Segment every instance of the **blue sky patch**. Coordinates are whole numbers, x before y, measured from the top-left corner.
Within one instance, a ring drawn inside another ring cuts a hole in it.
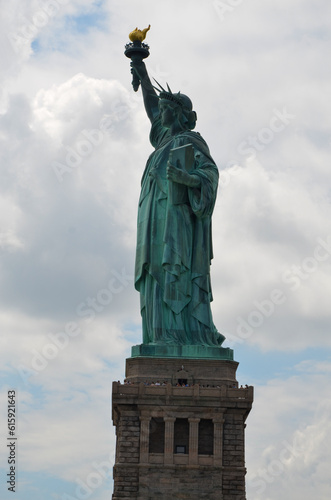
[[[92,28],[97,28],[100,30],[105,29],[105,24],[106,18],[104,10],[102,8],[102,2],[97,3],[93,12],[85,13],[76,16],[68,16],[66,19],[66,23],[69,28],[69,25],[72,32],[76,32],[81,34],[85,34]]]
[[[69,15],[64,17],[61,26],[61,30],[52,34],[52,38],[45,41],[42,38],[43,30],[40,31],[40,35],[32,41],[31,46],[34,54],[37,54],[44,50],[50,50],[65,51],[68,47],[68,36],[82,36],[87,35],[93,29],[100,31],[105,31],[108,25],[107,20],[108,18],[104,9],[103,8],[103,1],[99,1],[94,3],[88,12],[83,12],[77,15]]]
[[[295,366],[306,360],[320,362],[328,359],[331,355],[331,351],[323,348],[309,348],[302,351],[279,351],[263,352],[259,349],[255,347],[244,344],[234,346],[234,359],[240,363],[237,372],[237,377],[239,384],[257,385],[264,385],[265,381],[275,378],[284,380],[296,374],[293,371]]]

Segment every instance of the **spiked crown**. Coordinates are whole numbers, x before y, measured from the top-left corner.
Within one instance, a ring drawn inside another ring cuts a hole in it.
[[[154,78],[154,80],[158,86],[158,87],[153,86],[154,89],[159,93],[158,97],[160,98],[158,99],[165,99],[175,103],[176,104],[182,107],[187,107],[192,110],[192,105],[190,106],[189,107],[187,102],[184,101],[188,100],[190,102],[189,98],[188,97],[183,95],[179,92],[175,94],[172,92],[167,82],[167,89],[169,90],[164,89]],[[185,98],[187,99],[182,99]]]
[[[167,100],[176,104],[180,107],[182,111],[180,119],[181,124],[185,130],[186,129],[193,130],[195,127],[197,119],[197,115],[193,108],[192,102],[188,96],[179,92],[174,94],[167,83],[167,90],[165,89],[154,79],[158,87],[152,86],[159,93],[158,98]]]

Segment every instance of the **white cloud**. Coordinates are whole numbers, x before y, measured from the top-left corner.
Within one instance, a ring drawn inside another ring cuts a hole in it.
[[[305,348],[311,345],[311,328],[315,322],[314,345],[329,345],[329,313],[328,300],[330,284],[328,279],[331,261],[331,254],[326,250],[329,234],[330,206],[322,196],[317,203],[314,193],[310,192],[306,183],[297,183],[292,172],[269,172],[254,159],[244,167],[226,169],[227,177],[223,177],[224,189],[220,183],[220,194],[214,219],[215,262],[212,267],[214,283],[215,319],[220,330],[239,337],[239,341],[252,342],[263,349]],[[248,335],[240,337],[238,316],[243,319],[247,327],[240,329]],[[280,302],[270,302],[275,289],[279,291]],[[300,337],[294,334],[300,330]]]
[[[265,386],[257,387],[255,401],[252,412],[248,419],[246,448],[248,469],[248,495],[257,500],[267,498],[271,500],[281,497],[286,498],[295,491],[303,500],[316,496],[326,500],[330,494],[329,474],[330,462],[329,450],[330,446],[330,424],[329,379],[330,363],[325,362],[323,367],[311,360],[305,363],[316,369],[316,373],[308,371],[300,371],[300,377],[296,374],[283,380],[276,379],[268,382]]]
[[[45,309],[43,314],[48,314],[56,305],[68,314],[86,297],[104,287],[113,268],[119,272],[124,268],[132,275],[134,240],[131,235],[135,230],[133,215],[137,201],[140,173],[136,168],[137,157],[143,163],[142,155],[138,148],[140,133],[137,124],[139,113],[134,113],[138,105],[119,83],[89,78],[78,74],[64,84],[40,91],[31,107],[20,97],[27,111],[21,115],[22,106],[11,105],[2,119],[3,131],[3,144],[9,144],[9,148],[3,148],[3,166],[9,163],[8,182],[17,191],[10,211],[21,214],[20,222],[15,224],[7,220],[3,238],[7,241],[11,233],[17,234],[15,241],[23,241],[25,245],[20,252],[5,254],[3,264],[3,289],[6,293],[4,300],[13,304],[14,293],[16,307]],[[19,119],[21,129],[10,126]],[[127,158],[127,142],[133,145]]]

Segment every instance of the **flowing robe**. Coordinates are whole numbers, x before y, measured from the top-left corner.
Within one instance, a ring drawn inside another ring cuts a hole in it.
[[[135,276],[135,287],[140,293],[140,297],[144,344],[163,344],[220,346],[225,337],[218,333],[213,321],[210,306],[212,295],[210,280],[210,263],[212,258],[211,217],[215,202],[218,183],[218,170],[209,152],[208,146],[197,132],[185,131],[173,136],[161,124],[158,116],[153,122],[150,137],[151,142],[155,149],[148,159],[142,179],[141,194],[139,199]],[[166,169],[169,158],[170,150],[186,144],[192,144],[194,148],[195,163],[190,173],[199,177],[201,185],[197,188],[189,188],[181,184],[181,189],[187,190],[186,202],[174,205],[169,198],[169,182],[166,177]]]

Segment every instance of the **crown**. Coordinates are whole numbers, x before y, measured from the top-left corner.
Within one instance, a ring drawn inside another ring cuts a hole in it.
[[[158,88],[154,86],[153,87],[159,94],[159,99],[165,99],[173,102],[179,105],[179,106],[183,106],[184,105],[182,101],[180,92],[174,94],[171,90],[167,82],[166,86],[167,84],[167,90],[166,90],[154,79],[159,88]]]

